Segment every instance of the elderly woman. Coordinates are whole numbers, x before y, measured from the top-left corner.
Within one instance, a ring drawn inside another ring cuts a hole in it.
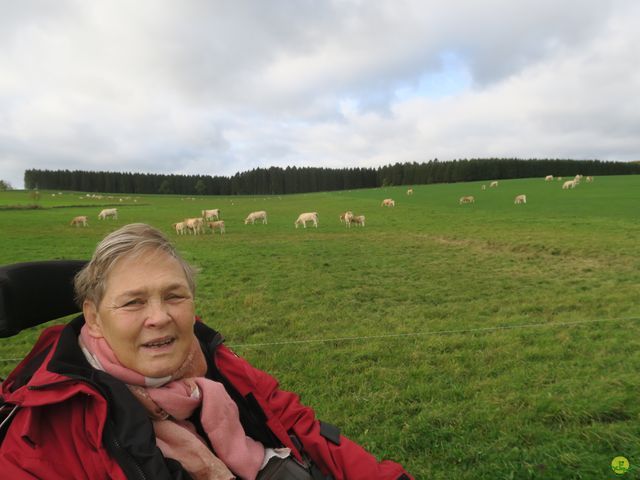
[[[399,464],[389,461],[379,462],[355,443],[340,435],[337,428],[317,420],[312,410],[300,404],[297,395],[280,390],[275,379],[249,365],[222,344],[222,336],[196,319],[194,307],[195,288],[194,273],[161,232],[145,224],[130,224],[108,235],[98,246],[90,262],[75,277],[76,300],[84,313],[65,326],[55,326],[45,330],[29,354],[1,386],[5,403],[18,406],[9,426],[0,427],[0,471],[5,478],[86,479],[282,479],[374,479],[407,480],[412,479]]]

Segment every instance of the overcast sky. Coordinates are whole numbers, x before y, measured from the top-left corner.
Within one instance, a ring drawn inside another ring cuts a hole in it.
[[[374,167],[390,163],[480,157],[561,158],[620,160],[640,160],[640,64],[636,50],[640,42],[640,3],[636,0],[447,0],[267,0],[0,0],[0,178],[22,189],[25,168],[68,169],[227,175],[261,166]]]

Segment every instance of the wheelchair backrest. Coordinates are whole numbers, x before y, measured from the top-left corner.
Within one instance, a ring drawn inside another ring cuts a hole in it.
[[[7,337],[18,334],[21,330],[80,311],[74,301],[73,279],[76,274],[87,262],[86,260],[55,260],[20,263],[0,266],[0,337]]]

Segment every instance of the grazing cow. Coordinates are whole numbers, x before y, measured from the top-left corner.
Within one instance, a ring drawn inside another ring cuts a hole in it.
[[[196,235],[200,233],[204,233],[204,220],[200,217],[195,218],[188,218],[184,220],[185,227],[189,233]]]
[[[553,181],[553,175],[548,175],[545,177],[545,181]]]
[[[575,188],[576,184],[575,180],[568,180],[570,181],[565,181],[562,186],[562,189],[571,189]]]
[[[586,178],[586,182],[589,183],[593,182],[594,178],[593,176],[587,176]]]
[[[267,224],[267,212],[265,211],[257,211],[250,213],[245,220],[244,223],[247,224],[249,223],[254,224],[256,220],[260,220],[261,219],[263,224]]]
[[[113,208],[109,209],[104,209],[99,213],[98,217],[101,221],[107,218],[112,218],[116,220],[117,220],[118,216],[116,208]]]
[[[489,188],[493,188],[498,187],[498,181],[494,181],[490,182]]]
[[[306,229],[306,222],[312,222],[317,229],[318,225],[318,216],[317,212],[309,212],[300,214],[296,221],[294,223],[296,230],[300,224]]]
[[[201,215],[205,220],[205,221],[212,220],[214,219],[219,220],[220,214],[220,209],[213,209],[209,210],[202,210]]]
[[[345,212],[345,225],[350,228],[352,221],[353,223],[354,216],[353,212],[349,211],[347,212]]]
[[[340,222],[348,225],[348,224],[350,220],[353,216],[353,212],[349,211],[346,211],[340,215]]]
[[[352,223],[356,225],[359,225],[363,227],[365,226],[365,217],[364,215],[360,215],[358,216],[353,216],[351,220],[350,224]]]
[[[225,224],[223,220],[219,220],[221,221],[208,222],[207,224],[212,231],[212,233],[215,233],[216,228],[220,231],[220,235],[225,233]]]
[[[388,198],[383,200],[381,206],[394,207],[395,205],[395,201],[392,199]]]
[[[526,204],[527,202],[527,200],[526,195],[522,194],[521,195],[517,195],[514,200],[514,204]]]
[[[474,196],[461,196],[459,200],[459,204],[474,203],[475,201],[475,200]]]
[[[176,234],[181,235],[187,234],[186,233],[186,226],[184,222],[177,222],[179,223],[174,223],[173,226],[176,232]]]
[[[412,188],[409,188],[406,193],[408,195],[413,195],[414,192]]]
[[[81,225],[84,227],[88,227],[88,221],[87,216],[76,216],[71,220],[70,225],[78,227]]]

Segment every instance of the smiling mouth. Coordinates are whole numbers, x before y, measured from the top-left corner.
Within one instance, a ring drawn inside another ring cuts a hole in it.
[[[169,337],[165,338],[156,340],[146,343],[142,344],[143,347],[148,348],[159,348],[167,346],[175,342],[176,339],[173,337]]]

